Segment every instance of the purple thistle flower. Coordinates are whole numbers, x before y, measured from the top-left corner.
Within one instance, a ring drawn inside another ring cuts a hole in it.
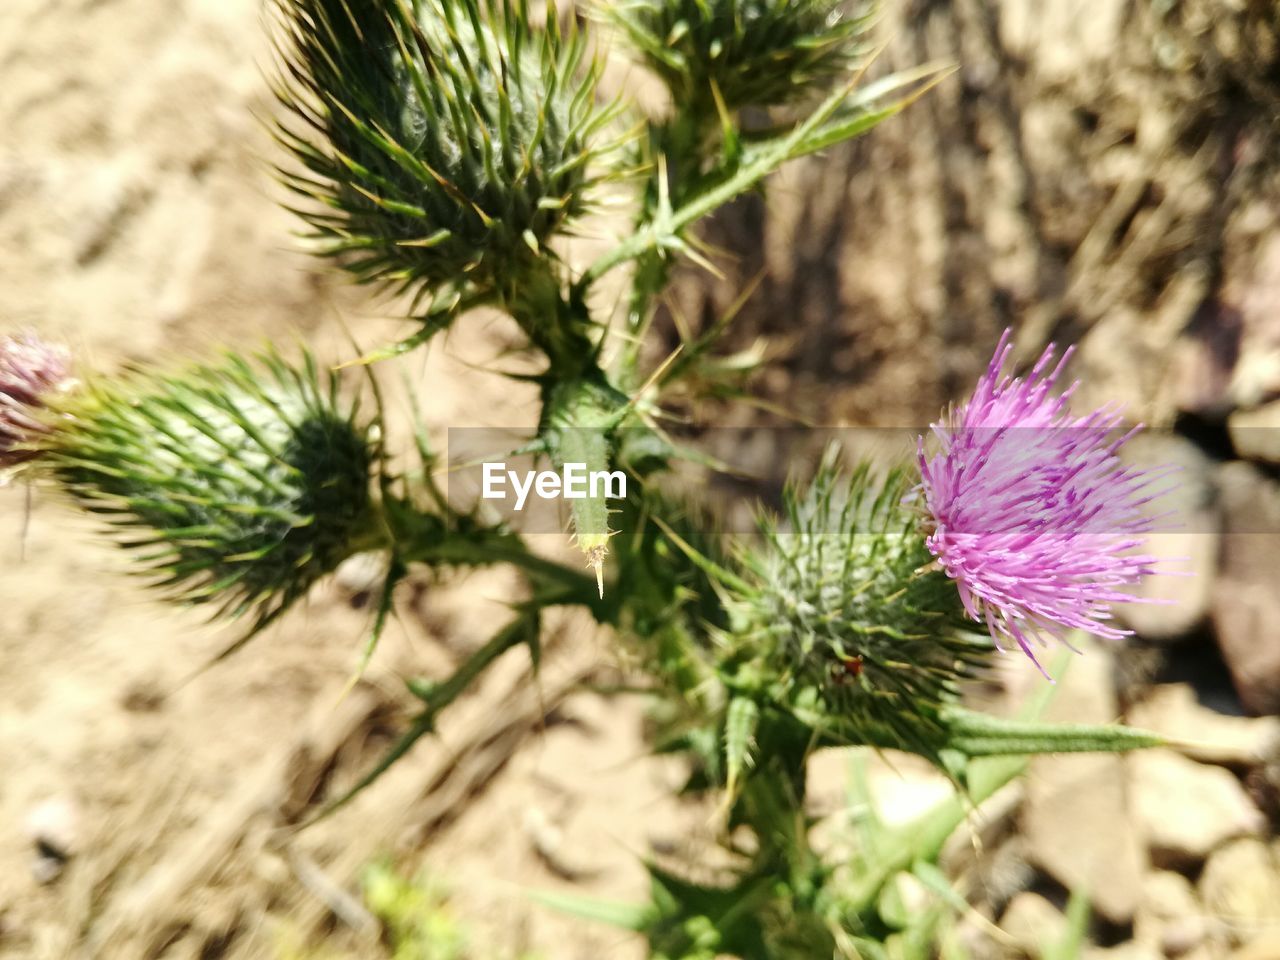
[[[958,586],[964,610],[974,621],[984,622],[999,649],[1014,641],[1044,674],[1031,644],[1052,637],[1066,644],[1065,632],[1076,628],[1112,640],[1132,633],[1111,623],[1111,604],[1139,600],[1122,589],[1157,571],[1155,557],[1136,553],[1156,519],[1145,515],[1142,507],[1164,491],[1150,493],[1153,482],[1169,474],[1167,470],[1145,471],[1123,466],[1116,453],[1140,427],[1122,433],[1118,409],[1107,405],[1083,417],[1072,416],[1067,403],[1077,384],[1055,394],[1053,388],[1073,350],[1068,348],[1056,364],[1053,344],[1047,348],[1024,381],[1001,373],[1012,349],[1007,329],[987,370],[968,402],[952,410],[931,429],[940,442],[939,451],[927,457],[923,436],[917,444],[924,499],[931,521],[926,546]]]
[[[0,478],[6,470],[34,457],[36,453],[26,446],[48,429],[39,416],[50,394],[65,390],[74,383],[70,375],[70,356],[65,348],[48,344],[29,334],[21,337],[0,336]]]

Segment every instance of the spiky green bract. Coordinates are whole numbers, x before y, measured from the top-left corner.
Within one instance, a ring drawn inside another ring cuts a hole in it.
[[[666,83],[679,110],[698,106],[703,115],[715,117],[713,86],[729,109],[784,104],[805,96],[850,69],[864,52],[863,39],[871,19],[867,8],[852,16],[843,16],[841,0],[624,0],[611,8],[613,16],[644,61]]]
[[[279,49],[283,68],[276,92],[287,113],[277,135],[305,169],[282,174],[291,190],[315,202],[298,211],[312,229],[324,253],[336,256],[360,281],[376,281],[425,294],[440,287],[469,291],[468,302],[519,298],[522,277],[547,257],[543,243],[585,209],[594,139],[612,115],[595,104],[596,65],[583,66],[584,46],[577,34],[562,35],[551,8],[545,29],[531,25],[523,0],[274,0],[284,35]]]
[[[52,475],[80,506],[107,521],[120,544],[132,551],[141,570],[174,601],[216,605],[215,616],[252,618],[252,634],[270,622],[345,558],[378,542],[377,521],[369,484],[379,449],[372,429],[359,421],[358,404],[341,399],[336,374],[319,372],[310,355],[297,367],[270,353],[251,361],[235,356],[172,374],[137,370],[117,378],[95,378],[64,404],[41,453]]]
[[[766,518],[762,523],[763,547],[745,554],[745,577],[732,588],[735,628],[725,641],[733,649],[725,668],[731,684],[755,699],[762,694],[812,730],[815,744],[865,744],[909,750],[936,760],[949,739],[943,707],[956,699],[959,684],[990,657],[990,645],[967,630],[954,585],[932,564],[913,510],[902,502],[913,486],[905,473],[896,470],[879,477],[865,464],[843,480],[830,455],[806,490],[791,486],[786,493],[786,526]]]
[[[544,381],[542,414],[537,438],[558,471],[568,464],[583,465],[587,474],[614,471],[614,434],[630,407],[628,398],[612,386],[598,366],[591,364],[579,377],[565,380],[549,377]],[[573,535],[588,564],[595,572],[603,596],[603,565],[607,555],[610,536],[608,490],[606,485],[599,485],[586,496],[571,500],[571,519]]]

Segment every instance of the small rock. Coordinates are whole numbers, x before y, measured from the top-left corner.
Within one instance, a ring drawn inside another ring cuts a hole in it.
[[[1249,772],[1245,779],[1245,786],[1254,802],[1271,823],[1280,823],[1280,741],[1268,751],[1263,762]]]
[[[42,802],[28,813],[23,829],[35,848],[35,858],[31,867],[34,879],[41,884],[49,884],[60,876],[66,863],[77,850],[80,837],[80,814],[76,801],[61,795]]]
[[[548,868],[556,875],[571,882],[580,882],[599,874],[599,868],[582,865],[566,848],[572,847],[563,828],[558,824],[538,805],[527,807],[524,817],[524,827],[534,851]]]
[[[31,863],[30,867],[32,877],[37,884],[44,886],[54,883],[62,874],[65,867],[66,861],[58,857],[47,855],[43,853],[38,853]]]
[[[334,578],[336,586],[356,605],[363,603],[376,591],[381,589],[387,574],[387,558],[385,553],[369,551],[353,555],[338,566]]]
[[[1162,960],[1161,955],[1154,947],[1134,941],[1130,941],[1111,947],[1105,948],[1093,946],[1085,949],[1080,953],[1081,960]]]
[[[1237,407],[1254,407],[1280,396],[1280,326],[1276,322],[1276,305],[1280,292],[1280,237],[1273,228],[1259,236],[1253,247],[1248,265],[1242,264],[1244,275],[1239,277],[1223,276],[1224,287],[1238,287],[1242,326],[1239,358],[1231,377],[1228,392]]]
[[[1157,947],[1166,957],[1184,956],[1204,942],[1206,935],[1206,924],[1190,881],[1183,875],[1169,871],[1156,871],[1144,878],[1141,903],[1135,921],[1134,934],[1137,941]]]
[[[1244,945],[1230,954],[1229,960],[1280,960],[1280,931],[1274,931],[1265,932],[1250,940]]]
[[[1280,566],[1280,485],[1245,463],[1235,462],[1224,465],[1218,476],[1225,521],[1218,580],[1213,590],[1212,615],[1217,641],[1243,703],[1251,711],[1261,715],[1280,713],[1280,632],[1274,628],[1280,621],[1280,593],[1275,586],[1275,572]]]
[[[1227,428],[1236,453],[1243,459],[1280,465],[1280,400],[1258,408],[1233,412],[1227,419]]]
[[[159,711],[166,701],[166,692],[157,677],[137,677],[124,690],[120,699],[121,707],[132,713],[151,713]]]
[[[80,834],[80,815],[78,805],[67,796],[58,796],[42,802],[29,812],[24,825],[26,834],[32,842],[49,848],[65,859],[70,857],[76,850]]]
[[[1046,898],[1034,892],[1025,891],[1015,895],[1001,917],[1000,926],[1009,936],[1017,947],[1029,956],[1038,957],[1044,951],[1045,945],[1061,941],[1067,929],[1066,917]]]
[[[1196,864],[1220,844],[1231,838],[1258,833],[1265,829],[1265,818],[1251,802],[1238,780],[1224,768],[1197,763],[1170,750],[1155,749],[1136,752],[1129,756],[1134,809],[1146,837],[1153,861],[1163,866],[1176,867]]]
[[[1132,726],[1151,731],[1174,741],[1173,748],[1184,755],[1203,762],[1250,766],[1263,762],[1280,747],[1280,717],[1251,718],[1225,715],[1201,705],[1191,684],[1158,684],[1147,697],[1130,708],[1127,719]]]
[[[1030,860],[1068,889],[1088,889],[1094,910],[1112,923],[1126,924],[1132,921],[1147,860],[1138,835],[1131,825],[1126,799],[1124,759],[1118,755],[1099,753],[1034,758],[1028,778],[1022,823]],[[1119,713],[1111,678],[1112,658],[1108,650],[1085,642],[1086,655],[1072,659],[1045,719],[1063,722],[1110,723]]]
[[[1201,898],[1208,913],[1216,918],[1229,938],[1236,944],[1249,943],[1261,934],[1280,924],[1280,860],[1275,852],[1259,839],[1245,838],[1231,843],[1214,852],[1206,864],[1199,881]]]

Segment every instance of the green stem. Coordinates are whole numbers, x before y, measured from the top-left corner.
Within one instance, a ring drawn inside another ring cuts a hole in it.
[[[1140,730],[1120,725],[1053,724],[1006,718],[974,712],[957,707],[948,707],[944,716],[948,734],[948,746],[969,757],[1000,756],[1074,752],[1121,752],[1158,746],[1165,742],[1159,736]]]
[[[663,198],[679,207],[693,191],[701,175],[706,144],[710,143],[716,117],[713,110],[692,104],[665,126],[650,128],[650,150],[666,159],[664,164],[654,163],[652,176],[645,190],[642,211],[636,222],[636,231],[643,231],[651,226],[662,207]],[[620,382],[628,389],[639,387],[637,368],[645,336],[655,312],[654,301],[669,285],[672,263],[670,258],[652,250],[639,256],[632,282],[627,314],[628,337],[619,357],[617,366]]]
[[[599,600],[595,583],[587,574],[532,552],[516,535],[507,531],[481,528],[469,529],[453,529],[434,514],[421,513],[404,504],[399,504],[393,515],[393,539],[401,562],[431,565],[446,564],[475,567],[509,564],[523,571],[537,587],[559,588],[547,601],[559,604],[578,604],[586,606],[601,624],[613,621],[611,608]]]
[[[635,390],[641,386],[638,368],[646,334],[655,312],[654,301],[669,284],[672,261],[651,251],[638,258],[627,310],[627,338],[619,354],[616,366],[618,379],[626,390]]]
[[[439,683],[410,682],[410,688],[426,705],[426,713],[433,718],[452,703],[463,692],[494,662],[509,650],[523,643],[528,643],[538,630],[537,614],[521,613],[471,656],[445,680]]]
[[[363,777],[341,795],[323,808],[310,822],[325,818],[348,803],[382,776],[389,768],[406,755],[419,740],[433,731],[438,714],[455,700],[495,661],[509,650],[536,637],[538,627],[536,613],[523,612],[501,630],[483,647],[472,655],[447,679],[436,685],[410,680],[409,687],[426,705],[407,730]]]
[[[763,147],[750,162],[742,164],[735,172],[711,184],[675,209],[656,209],[650,223],[638,229],[619,245],[600,257],[589,266],[579,282],[580,287],[588,287],[615,267],[650,251],[658,252],[676,245],[679,232],[689,225],[749,189],[796,152],[804,143],[835,111],[848,96],[853,82],[835,92],[809,117],[786,136]]]
[[[860,75],[834,91],[811,115],[785,135],[749,150],[743,162],[727,175],[672,210],[656,212],[654,219],[590,265],[579,281],[579,287],[588,287],[615,267],[651,251],[663,252],[679,245],[678,233],[692,223],[751,188],[785,161],[818,151],[861,134],[900,112],[952,72],[954,68],[930,64],[896,74],[849,100]],[[885,106],[876,108],[874,102],[901,89],[910,91]]]

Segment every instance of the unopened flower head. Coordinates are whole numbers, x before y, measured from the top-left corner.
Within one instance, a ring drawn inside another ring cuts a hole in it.
[[[36,453],[26,445],[47,431],[40,415],[51,396],[65,390],[72,384],[70,354],[65,348],[43,342],[32,334],[19,337],[0,337],[0,475],[10,468],[31,459]]]
[[[41,442],[41,456],[53,480],[78,504],[107,523],[121,545],[133,551],[138,570],[171,599],[193,604],[212,604],[217,616],[251,616],[255,633],[306,594],[312,583],[376,541],[378,522],[371,496],[372,475],[380,454],[376,430],[339,388],[336,373],[321,370],[309,354],[295,365],[270,352],[250,359],[234,355],[171,373],[142,367],[119,376],[97,376],[64,405],[64,415]]]
[[[301,164],[284,175],[289,190],[314,201],[298,211],[312,228],[322,252],[337,257],[358,279],[421,292],[466,281],[481,295],[509,298],[526,294],[514,277],[545,254],[544,244],[588,209],[599,134],[615,112],[597,105],[595,64],[582,68],[587,51],[580,35],[560,32],[552,4],[544,27],[533,25],[523,0],[361,0],[274,0],[282,25],[280,98],[287,114],[278,135]]]
[[[1053,389],[1072,350],[1057,359],[1053,345],[1047,348],[1026,378],[1013,378],[1003,372],[1012,348],[1008,330],[971,398],[932,426],[940,446],[930,456],[921,437],[918,451],[925,505],[929,514],[927,548],[957,585],[967,615],[985,624],[999,647],[1015,643],[1040,667],[1033,647],[1051,637],[1064,642],[1067,631],[1077,629],[1113,640],[1130,633],[1111,622],[1111,604],[1137,599],[1124,589],[1157,571],[1155,558],[1138,552],[1154,521],[1144,508],[1158,493],[1152,490],[1167,471],[1144,471],[1123,465],[1117,451],[1137,429],[1123,432],[1121,413],[1109,405],[1077,418],[1067,404],[1075,384],[1060,392]]]
[[[751,669],[737,671],[736,690],[749,690],[752,678],[763,678],[766,699],[812,728],[814,740],[826,745],[866,744],[908,750],[937,760],[947,737],[941,707],[957,697],[961,683],[980,672],[990,658],[991,646],[970,630],[952,584],[931,563],[913,510],[904,503],[913,480],[902,470],[882,471],[865,461],[848,473],[840,469],[839,448],[831,447],[810,484],[789,486],[784,494],[785,516],[779,521],[762,516],[763,548],[743,552],[744,582],[727,587],[734,629],[723,645],[731,660],[752,663]]]
[[[872,4],[857,4],[851,12],[841,0],[625,0],[608,6],[613,17],[646,64],[667,84],[675,103],[683,109],[716,116],[716,94],[724,106],[732,110],[750,106],[767,107],[801,100],[837,77],[846,76],[866,51],[866,37],[873,19]]]

